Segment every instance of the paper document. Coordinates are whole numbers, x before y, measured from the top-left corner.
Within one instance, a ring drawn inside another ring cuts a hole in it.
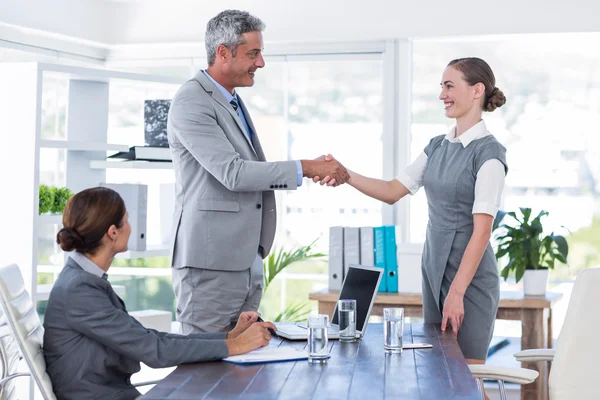
[[[426,343],[406,343],[404,344],[403,345],[403,349],[415,349],[432,348],[432,344]]]
[[[227,357],[222,360],[224,361],[239,364],[264,363],[272,362],[289,361],[307,359],[309,354],[303,350],[299,350],[287,347],[280,347],[276,348],[272,347],[267,347],[265,348],[259,349],[246,354]]]

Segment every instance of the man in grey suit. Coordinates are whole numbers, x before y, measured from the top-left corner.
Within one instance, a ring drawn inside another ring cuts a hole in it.
[[[264,66],[262,32],[264,28],[262,21],[246,12],[227,9],[208,22],[205,40],[209,67],[184,84],[173,98],[168,116],[168,136],[176,178],[176,192],[172,262],[173,285],[177,298],[177,318],[184,334],[227,330],[243,311],[257,311],[262,294],[263,278],[262,260],[270,251],[276,230],[276,208],[274,190],[294,190],[301,185],[303,177],[333,177],[338,185],[346,182],[350,175],[338,161],[310,160],[267,162],[250,115],[243,101],[235,92],[235,88],[253,86],[255,72]]]

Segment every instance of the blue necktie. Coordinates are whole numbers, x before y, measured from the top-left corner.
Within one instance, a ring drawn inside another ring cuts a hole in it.
[[[238,115],[240,118],[241,120],[240,112],[238,111],[239,107],[239,105],[235,98],[233,98],[230,102],[230,104],[234,110]],[[250,140],[251,143],[252,141],[252,133],[250,128],[248,126],[249,130],[250,131],[246,132]]]
[[[235,98],[231,100],[230,103],[233,108],[236,112],[237,113],[239,105],[238,104]],[[239,116],[239,113],[238,114]]]

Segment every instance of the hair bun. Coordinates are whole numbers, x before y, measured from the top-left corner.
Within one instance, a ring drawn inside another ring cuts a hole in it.
[[[64,227],[58,232],[56,241],[61,247],[63,251],[68,252],[78,249],[82,248],[84,244],[84,241],[80,234],[74,229],[69,227]]]
[[[497,108],[503,106],[506,102],[506,98],[504,94],[499,88],[495,87],[494,88],[488,99],[487,103],[485,107],[485,111],[491,112],[495,110]]]

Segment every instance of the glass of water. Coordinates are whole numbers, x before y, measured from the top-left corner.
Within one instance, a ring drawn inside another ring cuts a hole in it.
[[[391,354],[400,353],[402,352],[402,347],[403,343],[402,340],[403,332],[404,308],[383,308],[384,330],[384,347],[385,353]]]
[[[338,312],[339,334],[339,340],[343,342],[352,342],[356,341],[356,300],[345,299],[338,301]]]
[[[317,315],[308,315],[308,361],[311,363],[322,363],[326,362],[329,356],[328,343],[328,331],[329,317],[324,314]]]

